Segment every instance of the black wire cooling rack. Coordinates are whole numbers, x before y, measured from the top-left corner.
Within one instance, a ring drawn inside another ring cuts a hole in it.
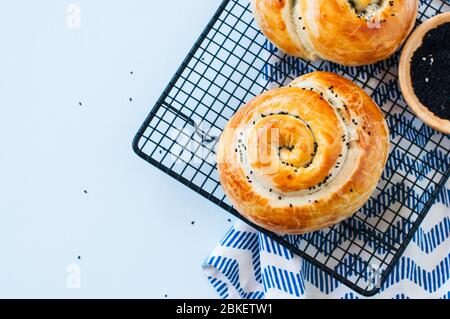
[[[220,186],[215,160],[215,148],[218,137],[227,122],[237,109],[256,95],[274,86],[284,85],[300,75],[318,70],[335,72],[350,79],[365,89],[382,108],[387,119],[391,134],[391,151],[386,169],[375,192],[367,204],[352,218],[340,224],[318,232],[301,236],[279,236],[253,225],[257,229],[266,233],[286,247],[362,295],[371,296],[378,292],[398,261],[450,175],[450,139],[426,126],[414,116],[403,100],[397,84],[398,54],[390,59],[376,64],[362,67],[346,67],[322,61],[313,63],[284,55],[270,44],[259,31],[253,20],[248,0],[224,0],[147,118],[134,139],[133,148],[139,156],[226,210],[249,223],[236,212],[226,198]],[[420,8],[420,14],[417,23],[450,9],[448,0],[422,0]]]

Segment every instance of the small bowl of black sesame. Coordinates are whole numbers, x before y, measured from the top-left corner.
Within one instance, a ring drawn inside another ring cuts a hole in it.
[[[426,124],[439,131],[445,134],[450,134],[450,11],[436,16],[428,20],[421,25],[413,32],[404,46],[400,60],[399,73],[399,82],[405,101],[419,118],[423,120]]]

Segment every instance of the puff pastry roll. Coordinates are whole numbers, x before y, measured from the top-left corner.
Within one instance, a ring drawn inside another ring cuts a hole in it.
[[[288,54],[311,60],[322,59],[348,66],[370,64],[388,58],[399,48],[411,31],[414,26],[418,10],[418,0],[251,0],[255,18],[262,32],[278,47]]]
[[[389,130],[379,107],[364,91],[352,82],[336,74],[324,72],[314,72],[294,80],[289,86],[272,90],[257,96],[235,114],[224,129],[217,147],[217,162],[221,184],[227,196],[238,211],[249,220],[262,227],[280,233],[300,234],[321,229],[339,222],[349,217],[365,204],[376,187],[386,163],[389,151]]]

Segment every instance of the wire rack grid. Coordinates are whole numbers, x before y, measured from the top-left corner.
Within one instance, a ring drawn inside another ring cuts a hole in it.
[[[304,258],[304,274],[309,277],[317,276],[317,269],[323,270],[331,279],[326,289],[331,290],[337,287],[341,282],[364,296],[372,296],[382,288],[432,205],[439,196],[450,174],[450,139],[428,127],[415,117],[402,98],[397,82],[398,54],[388,60],[372,65],[360,67],[345,67],[324,61],[310,62],[287,56],[270,44],[259,31],[253,20],[248,0],[224,0],[143,124],[133,142],[133,149],[142,158],[211,201],[260,230],[294,253]],[[220,186],[215,160],[215,147],[221,132],[236,110],[256,95],[274,86],[283,86],[298,76],[317,70],[332,71],[350,79],[365,89],[381,107],[387,119],[391,134],[391,148],[389,160],[378,187],[366,205],[349,220],[324,230],[301,236],[280,236],[266,231],[244,219],[228,202]],[[441,12],[450,11],[449,0],[421,0],[417,24]]]

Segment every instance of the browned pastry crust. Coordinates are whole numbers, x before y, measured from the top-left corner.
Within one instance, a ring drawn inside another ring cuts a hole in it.
[[[418,10],[418,0],[274,0],[252,0],[254,16],[262,31],[268,38],[272,42],[287,54],[313,60],[320,58],[344,65],[359,65],[370,64],[388,58],[399,48],[411,31],[414,25]]]
[[[271,90],[256,97],[237,112],[229,122],[221,136],[217,150],[217,160],[221,183],[226,194],[238,211],[245,217],[264,228],[277,232],[299,234],[314,231],[337,223],[349,217],[364,205],[377,185],[386,162],[389,149],[389,131],[380,109],[364,91],[349,80],[332,73],[316,72],[297,78],[287,87]]]

